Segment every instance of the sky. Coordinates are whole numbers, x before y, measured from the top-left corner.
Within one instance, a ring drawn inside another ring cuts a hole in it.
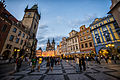
[[[101,18],[107,16],[110,9],[111,4],[111,0],[5,0],[6,2],[6,9],[14,16],[19,20],[23,20],[22,19],[24,15],[24,10],[28,4],[28,8],[31,8],[34,4],[38,4],[38,10],[40,14],[41,12],[41,19],[40,19],[37,33],[37,37],[38,41],[37,46],[37,50],[40,46],[44,51],[46,48],[46,44],[48,39],[50,39],[51,43],[53,38],[54,38],[57,46],[62,39],[62,37],[68,37],[71,30],[75,30],[77,31],[81,30],[78,28],[83,25],[85,25],[87,28],[93,22],[95,18]]]

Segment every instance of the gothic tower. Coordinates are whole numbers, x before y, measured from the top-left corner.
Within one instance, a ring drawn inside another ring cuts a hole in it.
[[[52,46],[52,50],[55,50],[55,42],[53,37]]]
[[[24,12],[25,12],[24,16],[22,20],[23,25],[30,31],[30,35],[33,36],[33,34],[35,38],[36,36],[36,35],[38,27],[39,21],[41,16],[38,12],[38,5],[37,4],[33,5],[29,10],[27,5],[27,7],[26,7]]]
[[[47,51],[48,51],[51,45],[49,39],[48,40],[46,50]]]

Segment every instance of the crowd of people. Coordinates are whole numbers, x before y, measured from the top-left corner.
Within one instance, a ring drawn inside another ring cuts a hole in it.
[[[74,57],[76,64],[76,72],[86,71],[84,70],[86,70],[86,66],[89,62],[90,61],[95,61],[95,63],[100,64],[101,64],[102,60],[103,61],[107,64],[109,64],[113,62],[116,64],[117,64],[117,60],[120,60],[118,59],[120,58],[115,55],[109,56],[111,57],[107,56],[102,56],[98,55],[94,56],[88,56],[90,57],[82,55],[80,56],[78,55]]]
[[[116,65],[117,62],[115,61],[119,59],[117,56],[113,55],[111,57],[107,56],[99,56],[97,55],[93,57],[94,56],[88,56],[90,57],[82,55],[81,56],[77,55],[74,57],[74,59],[76,63],[76,72],[86,71],[87,64],[91,61],[95,61],[97,64],[101,64],[101,62],[103,59],[106,63],[107,64],[111,63],[113,61]],[[41,57],[38,58],[34,56],[35,57],[33,57],[30,59],[26,57],[25,59],[28,63],[28,64],[31,68],[32,73],[34,70],[35,72],[35,66],[38,70],[39,72],[40,70],[40,66],[43,61],[46,61],[46,64],[47,70],[51,69],[49,70],[53,71],[53,67],[56,65],[59,65],[62,60],[62,59],[59,58],[61,57],[51,57],[53,56],[45,58]],[[21,57],[17,58],[16,61],[15,70],[18,72],[20,70],[23,60],[23,58]]]

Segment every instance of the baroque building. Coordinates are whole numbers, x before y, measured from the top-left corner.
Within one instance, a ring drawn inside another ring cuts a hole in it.
[[[80,32],[78,33],[79,39],[78,37],[79,41],[79,48],[80,46],[79,50],[80,48],[80,53],[90,53],[92,52],[90,51],[95,52],[94,44],[92,36],[90,31],[90,27],[86,28],[84,24],[83,26],[80,27]]]
[[[51,44],[49,38],[48,40],[46,50],[46,51],[55,50],[55,44],[54,37],[52,43]]]
[[[67,39],[67,53],[70,54],[76,53],[80,52],[79,47],[78,36],[78,32],[74,30],[73,30],[69,33],[69,37]]]
[[[96,51],[97,54],[101,53],[101,50],[102,52],[105,51],[105,53],[109,53],[113,54],[120,53],[120,28],[116,22],[113,16],[112,15],[108,15],[107,17],[100,18],[96,18],[92,23],[90,26],[91,31],[94,42],[95,47]]]

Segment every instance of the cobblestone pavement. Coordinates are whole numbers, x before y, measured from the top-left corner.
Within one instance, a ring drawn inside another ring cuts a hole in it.
[[[37,71],[37,67],[34,72],[29,71],[32,69],[28,68],[22,71],[12,74],[2,78],[3,79],[0,79],[1,80],[120,80],[120,64],[107,64],[103,63],[100,65],[93,62],[88,62],[87,65],[87,70],[82,72],[77,73],[75,68],[75,64],[76,65],[74,61],[70,60],[72,61],[64,61],[64,59],[60,65],[55,65],[52,72],[51,70],[48,71],[46,67],[46,63],[43,63],[41,66],[40,72]]]

